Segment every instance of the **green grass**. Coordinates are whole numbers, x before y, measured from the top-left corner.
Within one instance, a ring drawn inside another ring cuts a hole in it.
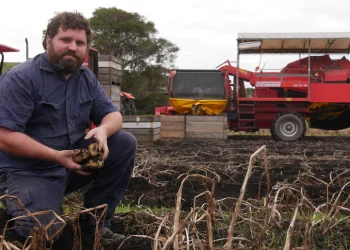
[[[172,211],[172,209],[164,207],[146,207],[129,204],[120,203],[115,209],[115,213],[131,213],[138,212],[151,211],[153,214],[158,215],[164,215],[164,214]],[[64,204],[63,207],[63,213],[66,214],[78,213],[81,211],[81,207],[79,205],[75,206],[71,204]],[[1,207],[1,202],[0,204],[0,209]]]
[[[137,207],[135,207],[130,204],[125,204],[121,203],[116,207],[115,212],[116,213],[126,213],[135,212],[136,208]]]
[[[157,215],[161,215],[169,212],[173,210],[172,209],[164,207],[157,207],[149,208],[149,210],[147,208],[139,206],[135,206],[131,204],[125,204],[121,203],[116,207],[115,212],[116,213],[127,213],[138,212],[142,212],[146,210],[150,211],[152,211],[153,214]]]
[[[4,73],[10,69],[11,68],[21,63],[17,62],[8,62],[6,63],[5,61],[2,73]]]

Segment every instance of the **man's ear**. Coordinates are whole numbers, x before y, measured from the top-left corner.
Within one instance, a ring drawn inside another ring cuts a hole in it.
[[[46,49],[47,49],[50,43],[51,39],[48,35],[46,35],[45,40]]]

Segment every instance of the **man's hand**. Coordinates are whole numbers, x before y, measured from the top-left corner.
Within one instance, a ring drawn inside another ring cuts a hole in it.
[[[108,157],[109,151],[107,141],[107,132],[103,125],[92,129],[87,133],[84,139],[87,139],[94,138],[96,142],[97,142],[99,146],[99,150],[103,149],[103,160],[104,160]]]
[[[78,173],[82,175],[90,175],[91,173],[83,171],[82,168],[82,166],[78,164],[73,161],[73,156],[78,154],[79,152],[79,150],[63,150],[61,151],[56,151],[55,156],[55,161],[64,167],[70,170]]]
[[[87,139],[94,138],[97,143],[98,143],[100,151],[101,150],[103,150],[103,161],[104,159],[105,161],[109,154],[109,151],[107,142],[107,138],[114,134],[122,128],[122,117],[120,113],[118,112],[114,112],[107,114],[102,120],[99,126],[95,128],[90,130],[87,134],[84,139]]]

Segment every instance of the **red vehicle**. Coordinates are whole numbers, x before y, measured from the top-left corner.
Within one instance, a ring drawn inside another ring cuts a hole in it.
[[[1,56],[0,61],[0,76],[2,73],[4,62],[4,53],[7,52],[19,52],[19,50],[2,44],[0,44],[0,58]]]
[[[349,54],[350,42],[350,33],[239,33],[237,41],[237,65],[234,66],[228,61],[216,70],[174,70],[170,72],[168,93],[170,105],[177,114],[192,115],[200,114],[205,115],[216,115],[223,112],[227,114],[228,128],[234,131],[256,131],[260,129],[270,129],[273,138],[289,141],[297,140],[303,137],[306,131],[306,120],[310,127],[332,130],[337,130],[350,127],[350,62],[344,56],[340,59],[331,59],[330,54]],[[240,54],[261,54],[263,53],[270,54],[274,53],[283,54],[295,53],[308,55],[303,58],[287,65],[280,71],[260,70],[258,66],[254,72],[239,68]],[[254,90],[253,97],[246,97],[245,84],[249,84]],[[157,114],[170,114],[163,112],[171,108],[160,107],[155,109]],[[311,56],[311,54],[323,54],[319,56]]]

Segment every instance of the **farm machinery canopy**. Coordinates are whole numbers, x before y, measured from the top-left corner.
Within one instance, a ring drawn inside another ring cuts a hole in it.
[[[318,53],[322,54],[343,53],[348,54],[350,46],[350,32],[329,32],[325,33],[238,33],[238,38],[237,38],[239,54],[276,53],[280,54],[283,53],[298,53],[305,54],[311,53],[313,54]]]
[[[292,141],[301,138],[306,132],[306,119],[312,127],[326,129],[341,129],[350,127],[350,116],[349,112],[350,96],[350,63],[347,58],[333,59],[328,55],[333,53],[349,54],[350,42],[350,33],[336,33],[239,33],[237,41],[237,66],[232,66],[229,60],[216,70],[173,70],[170,74],[168,94],[171,108],[178,114],[197,115],[195,114],[216,115],[223,112],[227,113],[228,119],[228,129],[236,131],[256,131],[263,128],[271,129],[271,133],[274,138]],[[307,54],[304,58],[288,64],[279,71],[262,70],[257,67],[254,72],[239,68],[240,54],[263,54],[270,53],[286,54],[290,53]],[[248,82],[254,89],[253,96],[247,97],[245,87]],[[170,109],[158,108],[157,113]]]

